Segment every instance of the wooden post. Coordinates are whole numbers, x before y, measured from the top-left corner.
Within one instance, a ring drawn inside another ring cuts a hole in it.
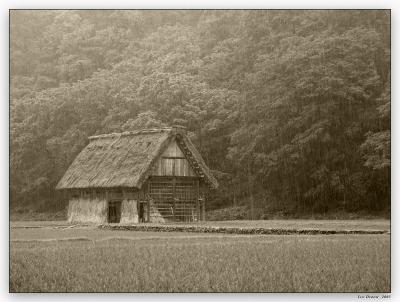
[[[147,193],[149,193],[148,191],[147,184],[145,188],[146,192],[145,196],[147,196],[147,222],[150,222],[150,208],[151,210],[150,202],[151,198],[150,200],[150,195]]]
[[[250,165],[249,163],[248,170],[248,190],[250,201],[250,210],[251,220],[254,220],[255,216],[254,207],[254,199],[253,190],[254,184],[253,177],[251,173]]]
[[[176,179],[174,176],[172,181],[173,183],[173,199],[172,197],[173,203],[173,219],[175,222],[175,216],[176,202],[175,197],[176,199],[175,195],[176,197]]]
[[[150,200],[148,197],[147,208],[147,222],[150,222],[150,211],[151,207],[150,204]]]
[[[206,220],[205,203],[205,191],[203,186],[201,186],[200,191],[201,198],[200,199],[201,205],[200,203],[201,211],[201,221],[205,221]]]
[[[127,204],[128,196],[128,195],[125,189],[122,189],[122,195],[121,210],[121,217],[122,215],[123,205],[125,201],[127,205],[128,203]]]
[[[206,219],[205,203],[205,199],[203,196],[202,203],[202,221],[205,221]]]
[[[197,178],[196,182],[197,186],[197,190],[196,207],[196,218],[198,222],[201,218],[200,209],[200,202],[199,200],[200,196],[199,181]]]
[[[105,190],[106,209],[106,221],[109,222],[109,193],[107,187]]]

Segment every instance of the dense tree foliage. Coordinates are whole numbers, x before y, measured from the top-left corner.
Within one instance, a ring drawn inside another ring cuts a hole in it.
[[[111,11],[11,11],[11,58],[11,101],[11,164],[11,206],[43,209],[64,206],[53,188],[74,158],[86,144],[89,135],[176,124],[186,126],[193,140],[220,181],[221,187],[213,196],[211,207],[217,208],[239,204],[248,204],[252,215],[278,211],[285,213],[317,213],[333,211],[384,211],[390,208],[390,20],[388,11],[158,11]]]

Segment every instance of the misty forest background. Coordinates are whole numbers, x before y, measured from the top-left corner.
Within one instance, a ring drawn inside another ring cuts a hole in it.
[[[273,215],[300,217],[309,215],[336,213],[357,213],[387,215],[390,209],[390,16],[388,11],[164,11],[10,11],[10,206],[12,211],[56,212],[67,206],[65,196],[54,191],[56,184],[76,156],[87,143],[90,135],[178,124],[186,126],[193,141],[220,182],[220,188],[210,194],[209,210],[230,207],[239,213],[236,218],[267,218]]]

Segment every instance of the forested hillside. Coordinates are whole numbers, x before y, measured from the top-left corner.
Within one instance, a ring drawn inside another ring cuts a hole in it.
[[[262,217],[262,213],[325,213],[335,211],[382,213],[390,208],[390,11],[299,11],[84,11],[12,11],[10,15],[10,96],[10,205],[12,209],[23,208],[42,210],[56,210],[67,205],[53,189],[74,158],[88,142],[87,137],[91,135],[175,124],[186,126],[194,142],[222,185],[212,196],[209,208],[220,208],[235,205],[248,205],[249,216]]]

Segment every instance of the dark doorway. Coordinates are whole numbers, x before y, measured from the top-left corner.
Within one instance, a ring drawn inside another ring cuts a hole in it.
[[[119,200],[115,200],[117,201],[111,201],[109,202],[108,215],[108,222],[111,223],[119,223],[121,218],[121,201]]]
[[[145,222],[144,207],[145,206],[144,202],[139,202],[139,222]]]

